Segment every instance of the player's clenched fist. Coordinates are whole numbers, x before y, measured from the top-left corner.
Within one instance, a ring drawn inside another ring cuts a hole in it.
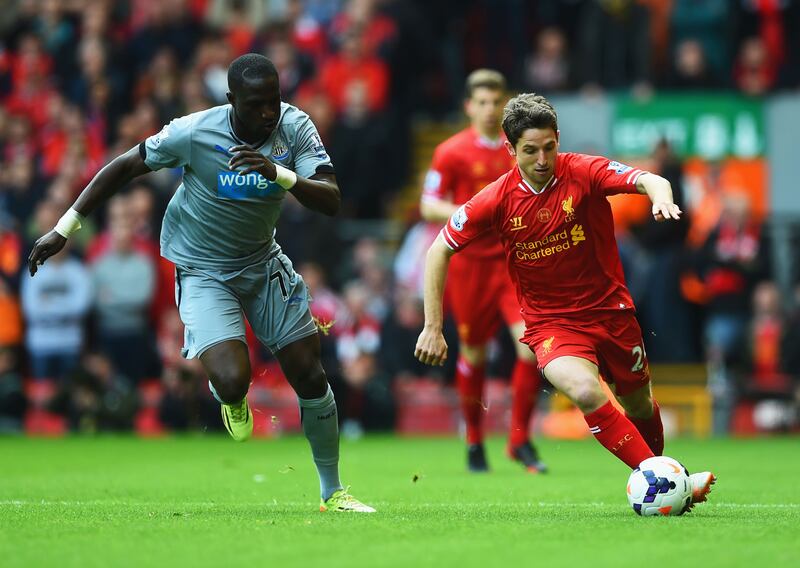
[[[275,165],[266,158],[265,156],[248,145],[240,145],[228,149],[233,156],[228,163],[231,170],[242,168],[240,172],[243,175],[254,171],[259,173],[267,179],[271,180],[275,180],[277,175]]]
[[[435,366],[439,366],[443,365],[447,358],[447,353],[448,347],[441,331],[425,328],[420,335],[417,342],[415,350],[415,357],[424,364]]]

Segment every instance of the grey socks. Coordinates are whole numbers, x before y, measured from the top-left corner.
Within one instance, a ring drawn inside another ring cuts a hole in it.
[[[326,394],[322,398],[312,399],[306,399],[298,398],[303,429],[304,433],[310,444],[314,461],[319,475],[321,498],[328,499],[334,491],[342,488],[339,478],[338,464],[339,458],[339,448],[338,419],[336,403],[331,389],[328,385]]]

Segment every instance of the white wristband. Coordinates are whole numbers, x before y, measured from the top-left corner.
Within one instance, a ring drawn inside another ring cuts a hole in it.
[[[275,182],[284,189],[287,190],[291,189],[297,183],[297,174],[293,171],[278,164],[275,164],[276,170],[276,177]]]
[[[82,225],[83,217],[75,209],[70,208],[59,220],[54,228],[55,231],[65,238],[68,238],[73,233],[80,229]]]

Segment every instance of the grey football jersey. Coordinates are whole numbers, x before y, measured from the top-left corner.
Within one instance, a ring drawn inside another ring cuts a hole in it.
[[[233,133],[231,105],[223,105],[173,120],[158,133],[146,139],[142,146],[145,164],[153,170],[183,167],[183,180],[168,205],[163,221],[160,242],[162,255],[176,264],[200,268],[227,270],[237,270],[261,261],[275,253],[279,248],[274,240],[275,227],[286,190],[255,172],[243,176],[228,168],[229,148],[243,143]],[[316,129],[308,115],[292,105],[282,103],[279,124],[267,140],[256,149],[274,162],[292,170],[302,177],[311,177],[321,165],[332,165]]]

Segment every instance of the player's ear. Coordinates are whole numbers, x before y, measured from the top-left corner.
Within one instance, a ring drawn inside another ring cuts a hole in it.
[[[504,143],[505,146],[510,155],[515,157],[516,155],[515,149],[513,145],[507,140],[505,140]]]
[[[558,146],[559,143],[560,145],[560,130],[556,130],[555,135],[556,141]]]
[[[235,100],[234,96],[232,92],[228,91],[227,93],[226,91],[226,97],[229,103],[233,105]]]

